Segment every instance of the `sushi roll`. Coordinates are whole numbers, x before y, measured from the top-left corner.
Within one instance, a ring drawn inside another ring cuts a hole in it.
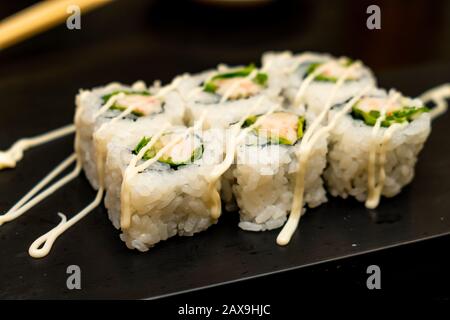
[[[138,129],[143,126],[150,127],[158,127],[163,122],[169,122],[173,124],[182,124],[184,113],[184,106],[180,97],[174,90],[158,96],[159,89],[148,88],[143,82],[137,82],[131,86],[114,83],[91,90],[83,90],[76,96],[76,114],[75,118],[77,146],[76,151],[81,162],[85,173],[92,186],[96,189],[99,187],[98,167],[103,165],[105,158],[106,144],[112,136],[121,132]]]
[[[213,128],[227,130],[233,125],[240,121],[251,113],[258,114],[263,114],[281,104],[280,88],[273,83],[264,70],[256,68],[253,64],[247,66],[231,67],[222,64],[215,70],[211,70],[195,75],[185,75],[178,87],[180,94],[186,100],[186,122],[191,125],[197,121],[205,114],[204,129]],[[232,211],[236,209],[236,205],[232,190],[235,179],[230,169],[223,172],[221,196],[227,210]]]
[[[218,220],[216,199],[220,188],[220,181],[211,184],[210,173],[224,158],[223,132],[218,130],[192,131],[184,127],[172,127],[162,132],[143,131],[141,135],[130,134],[114,138],[108,145],[105,180],[107,187],[105,203],[114,226],[122,231],[121,238],[130,249],[145,251],[159,242],[175,235],[189,236],[206,229]],[[141,160],[137,161],[137,166],[149,164],[143,171],[138,170],[131,176],[128,171],[133,169],[131,164],[141,151],[145,151]],[[149,143],[153,143],[148,150],[143,150]]]
[[[240,212],[240,221],[239,225],[242,229],[252,231],[263,231],[281,227],[285,222],[289,213],[294,195],[295,176],[299,168],[298,155],[300,142],[311,120],[303,113],[284,110],[279,110],[270,114],[259,116],[255,115],[248,118],[243,126],[254,125],[253,129],[246,135],[245,141],[237,146],[237,160],[233,170],[233,174],[236,180],[233,189]],[[310,207],[316,207],[327,200],[321,175],[326,165],[327,137],[323,136],[313,147],[308,162],[307,173],[305,177],[305,202]]]
[[[253,64],[243,67],[230,67],[222,65],[216,70],[211,70],[195,75],[186,75],[183,81],[178,87],[180,93],[186,101],[186,121],[191,124],[198,120],[205,110],[207,112],[204,124],[205,128],[227,128],[230,124],[238,122],[247,113],[250,108],[254,108],[259,113],[263,113],[270,109],[273,103],[279,103],[279,98],[280,88],[272,84],[266,72],[257,68]]]
[[[263,231],[283,227],[277,238],[277,244],[286,246],[294,235],[306,207],[313,208],[327,201],[324,183],[332,195],[346,198],[350,196],[365,202],[366,208],[377,208],[381,196],[393,197],[413,179],[417,158],[431,130],[431,120],[446,111],[450,88],[448,84],[432,89],[416,99],[409,98],[394,90],[388,91],[376,88],[376,81],[370,69],[358,61],[309,52],[300,54],[268,52],[262,56],[262,69],[252,65],[233,67],[221,65],[216,69],[192,75],[186,74],[175,77],[171,83],[163,87],[157,82],[150,88],[141,81],[129,86],[116,83],[80,92],[76,98],[75,123],[33,138],[19,140],[7,152],[0,152],[5,167],[14,167],[26,149],[42,144],[75,131],[75,152],[56,167],[1,217],[0,224],[17,218],[80,174],[82,168],[97,193],[93,201],[68,219],[63,213],[59,213],[60,223],[34,241],[28,251],[32,257],[41,258],[48,254],[55,240],[102,203],[103,197],[109,218],[128,248],[146,251],[161,241],[177,235],[190,236],[205,230],[217,222],[222,212],[222,202],[228,210],[238,209],[240,217],[239,228],[251,231]],[[72,164],[76,164],[72,171],[46,187]],[[431,111],[422,102],[436,104]]]
[[[343,103],[355,95],[364,87],[368,85],[375,86],[376,82],[371,70],[358,61],[354,61],[345,57],[339,59],[327,54],[307,53],[295,55],[289,52],[277,53],[269,52],[263,55],[262,60],[263,67],[267,70],[268,77],[273,79],[277,87],[282,87],[283,94],[291,104],[297,107],[306,106],[307,112],[311,112],[316,115],[320,114],[328,99],[332,99],[331,104]],[[333,95],[333,89],[339,78],[345,74],[345,79],[343,85],[339,86],[339,90]]]
[[[392,89],[388,94],[385,90],[377,89],[365,95],[353,105],[350,113],[339,121],[330,133],[328,160],[328,166],[324,175],[330,194],[346,198],[350,195],[360,201],[366,201],[366,207],[373,208],[377,206],[381,195],[388,197],[392,197],[399,193],[403,187],[413,179],[417,157],[431,131],[429,109],[418,99],[407,98]],[[330,118],[340,107],[336,106],[334,110],[330,112]]]

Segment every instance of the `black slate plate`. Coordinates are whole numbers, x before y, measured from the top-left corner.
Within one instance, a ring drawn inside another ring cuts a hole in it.
[[[95,196],[84,177],[80,177],[19,219],[0,227],[0,298],[151,298],[300,267],[447,234],[450,230],[450,182],[449,113],[433,123],[433,131],[420,157],[416,178],[399,196],[383,201],[378,210],[366,210],[362,204],[349,200],[330,199],[329,203],[307,213],[290,245],[279,248],[275,243],[277,231],[254,234],[237,229],[237,215],[233,213],[224,214],[219,224],[193,238],[175,238],[161,244],[146,254],[128,250],[118,238],[118,233],[110,224],[103,206],[97,209],[57,240],[50,255],[40,260],[31,259],[26,251],[32,242],[60,221],[56,214],[60,210],[70,216],[88,204]],[[188,12],[197,19],[182,19],[185,13],[180,10],[179,16],[172,16],[172,10],[149,10],[146,2],[121,1],[84,18],[82,31],[72,33],[61,27],[5,52],[10,63],[0,67],[2,102],[0,120],[0,150],[5,149],[19,137],[33,135],[70,122],[73,115],[73,98],[79,87],[87,88],[114,80],[128,82],[141,78],[168,80],[176,74],[186,71],[198,71],[222,62],[233,64],[257,61],[261,51],[279,49],[329,51],[337,55],[345,54],[384,66],[383,57],[394,63],[404,62],[406,68],[388,71],[375,70],[381,86],[394,87],[412,96],[450,79],[450,64],[441,61],[434,64],[415,64],[422,52],[409,50],[399,59],[397,47],[407,44],[417,33],[412,31],[395,38],[396,24],[386,25],[380,33],[371,33],[363,28],[366,19],[346,19],[347,24],[342,24],[340,18],[352,14],[347,5],[328,8],[328,1],[311,1],[304,10],[266,11],[266,18],[278,14],[279,20],[260,26],[261,16],[241,20],[231,31],[226,24],[228,13],[222,16],[222,20],[206,29],[200,19],[205,12],[195,8]],[[24,159],[16,169],[0,172],[0,212],[7,210],[16,200],[53,167],[72,152],[72,138],[67,137],[27,152]],[[74,264],[80,266],[82,274],[82,290],[68,290],[66,286],[66,268]],[[125,9],[134,18],[123,24],[112,24]],[[371,54],[377,50],[363,45],[382,43],[387,56]],[[431,45],[434,33],[421,27],[421,38]],[[349,30],[355,33],[354,41],[346,41]],[[365,8],[356,6],[357,13],[365,15]],[[308,16],[311,20],[299,18],[299,13]],[[326,20],[312,18],[326,14]],[[378,41],[365,41],[367,35]],[[398,40],[387,43],[385,37]],[[437,53],[431,61],[439,61]],[[322,28],[328,32],[313,32]]]
[[[277,231],[258,233],[245,232],[237,228],[237,214],[227,212],[216,226],[192,238],[174,238],[159,245],[146,254],[126,249],[118,237],[118,233],[110,224],[103,206],[97,209],[57,240],[50,255],[40,260],[31,259],[27,253],[28,246],[34,239],[54,226],[59,220],[55,213],[60,210],[71,215],[92,200],[95,195],[84,177],[79,178],[19,219],[0,228],[0,298],[151,298],[305,266],[442,235],[450,232],[450,150],[447,138],[450,133],[447,123],[450,117],[448,113],[433,123],[433,131],[420,157],[414,181],[397,197],[383,200],[377,210],[366,210],[363,205],[352,200],[331,199],[327,204],[308,212],[289,246],[279,248],[275,243]],[[2,131],[0,146],[5,148],[18,136],[42,131],[69,121],[71,111],[68,107],[59,113],[52,112],[59,101],[63,102],[70,98],[67,94],[52,95],[46,91],[39,93],[43,84],[27,90],[28,97],[35,93],[34,99],[25,99],[20,92],[11,90],[7,101],[16,107],[8,110],[0,120]],[[5,211],[20,196],[72,150],[72,138],[68,137],[29,151],[15,170],[0,172],[1,203],[0,210]],[[423,89],[448,74],[448,67],[442,67],[431,73],[422,69],[402,72],[403,76],[389,74],[384,81],[388,83],[393,79],[399,87],[415,87],[422,84],[410,80],[412,74],[435,75]],[[82,271],[82,290],[68,290],[66,286],[66,268],[71,264],[79,265]]]

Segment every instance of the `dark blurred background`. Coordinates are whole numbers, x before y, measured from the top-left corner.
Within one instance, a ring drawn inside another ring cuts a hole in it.
[[[177,74],[184,72],[196,72],[222,62],[232,64],[258,63],[261,54],[266,50],[319,51],[361,59],[374,70],[382,86],[395,87],[410,95],[417,95],[429,88],[450,80],[450,0],[380,0],[349,0],[335,1],[323,0],[267,1],[263,4],[236,8],[213,5],[208,1],[175,1],[121,0],[82,16],[80,30],[68,30],[64,24],[0,52],[0,93],[8,96],[9,109],[1,106],[0,124],[3,149],[18,138],[57,127],[70,121],[73,116],[73,98],[79,88],[86,88],[114,81],[131,82],[141,79],[151,82],[157,78],[167,83]],[[287,273],[204,291],[190,296],[194,299],[211,299],[213,293],[225,293],[236,298],[252,295],[268,302],[267,287],[283,290],[294,278],[305,293],[315,292],[314,298],[349,289],[368,294],[365,284],[367,264],[379,264],[385,272],[383,295],[389,289],[392,296],[400,297],[397,293],[449,300],[450,263],[446,257],[450,241],[449,236],[425,242],[342,260]],[[26,0],[0,1],[0,19],[5,17],[36,2]],[[381,7],[381,30],[370,30],[366,28],[367,8],[371,3]],[[23,125],[23,113],[16,111],[26,106],[29,119],[36,119],[32,125]]]
[[[130,83],[140,79],[150,83],[158,78],[167,84],[176,74],[198,71],[215,66],[219,63],[235,64],[258,63],[262,53],[268,50],[316,51],[348,56],[362,60],[374,70],[380,86],[388,88],[394,87],[407,95],[415,96],[427,89],[450,80],[450,0],[286,0],[282,1],[272,0],[254,1],[255,5],[239,6],[214,5],[214,0],[157,1],[153,0],[115,0],[105,6],[84,14],[81,19],[81,30],[69,30],[65,23],[0,52],[0,93],[9,95],[8,103],[18,107],[29,104],[28,115],[40,120],[29,126],[14,126],[8,129],[7,145],[19,136],[30,135],[59,126],[72,120],[75,93],[81,88],[89,88],[115,81]],[[0,1],[0,18],[6,17],[37,2],[29,0]],[[369,30],[366,25],[368,5],[377,4],[381,10],[381,30]],[[1,108],[5,111],[0,123],[21,123],[21,114],[14,108]],[[43,117],[42,113],[54,115],[57,110],[59,117]],[[28,98],[33,94],[32,102]]]
[[[219,63],[240,64],[251,61],[258,62],[261,53],[268,50],[290,50],[298,52],[306,50],[329,52],[335,55],[346,55],[361,59],[378,73],[395,69],[435,65],[450,61],[450,0],[380,0],[353,0],[331,1],[327,0],[263,1],[258,5],[240,7],[215,5],[210,1],[179,1],[121,0],[88,13],[81,19],[81,30],[67,30],[65,24],[1,52],[0,81],[13,81],[19,73],[21,77],[39,74],[40,78],[59,78],[74,79],[73,88],[100,84],[113,80],[132,81],[136,79],[169,81],[177,73],[213,67]],[[36,2],[28,0],[0,1],[0,19]],[[371,3],[381,7],[381,30],[370,30],[366,28],[367,8]]]

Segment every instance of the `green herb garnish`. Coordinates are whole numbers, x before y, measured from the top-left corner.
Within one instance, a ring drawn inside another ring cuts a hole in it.
[[[300,139],[302,138],[304,133],[305,119],[303,116],[299,116],[297,123],[297,139],[294,141],[289,140],[287,137],[280,136],[279,134],[271,134],[270,129],[269,131],[264,128],[264,124],[258,126],[253,129],[254,134],[261,134],[262,131],[264,134],[268,134],[267,138],[269,142],[274,144],[293,145]],[[242,128],[248,127],[256,123],[257,119],[261,116],[254,115],[247,118],[243,123]]]
[[[242,78],[246,77],[252,73],[256,68],[254,64],[251,64],[246,67],[232,71],[228,72],[220,73],[212,77],[209,81],[205,82],[203,87],[203,91],[211,93],[215,93],[219,87],[217,80],[225,79],[238,78]],[[252,80],[255,83],[261,86],[266,86],[268,79],[268,73],[258,72]]]
[[[322,74],[318,74],[314,79],[315,81],[326,82],[331,82],[336,83],[338,79],[337,77],[330,76],[326,76]],[[316,63],[311,63],[308,67],[306,71],[307,76],[314,72],[315,70],[323,64],[322,62],[318,62]],[[346,67],[347,67],[353,64],[354,62],[355,61],[349,58],[346,58],[344,62],[341,64]],[[352,79],[346,79],[349,80],[354,80]]]
[[[242,128],[245,128],[250,126],[254,124],[256,121],[258,117],[258,116],[253,115],[253,116],[248,117],[244,122],[242,126]]]
[[[148,96],[150,95],[150,92],[146,91],[141,91],[123,90],[117,90],[102,96],[101,98],[103,102],[104,105],[111,97],[120,93],[123,93],[127,95],[132,94],[134,94]]]
[[[120,111],[122,112],[126,110],[126,107],[118,105],[116,105],[116,104],[112,106],[108,109],[111,110],[115,110]],[[138,117],[140,117],[144,115],[142,112],[133,110],[131,113],[132,114]]]
[[[188,159],[181,161],[174,161],[171,156],[166,155],[162,155],[158,160],[158,162],[169,164],[172,169],[176,169],[180,166],[192,163],[202,157],[204,150],[203,143],[199,147],[195,148]],[[164,147],[159,140],[152,147],[147,150],[142,158],[143,160],[147,160],[151,159],[156,156],[157,153]],[[140,150],[146,146],[150,141],[152,137],[146,137],[144,136],[139,142],[133,150],[132,153],[136,155],[140,152]]]
[[[107,102],[111,97],[116,95],[120,93],[123,93],[127,95],[130,94],[134,94],[148,96],[150,95],[150,92],[146,91],[141,91],[121,90],[117,90],[101,97],[102,101],[103,104],[108,103]],[[113,110],[122,111],[126,110],[126,106],[123,106],[119,105],[116,103],[110,107],[109,110]],[[144,115],[142,112],[136,111],[135,112],[134,110],[130,113],[138,117],[140,117]]]
[[[132,153],[136,155],[140,152],[140,150],[146,146],[149,142],[151,139],[151,137],[146,137],[144,136],[139,142],[133,150]]]
[[[304,132],[305,118],[303,117],[299,117],[298,122],[297,135],[297,139],[301,139],[303,136]]]
[[[410,122],[414,120],[421,114],[425,112],[430,112],[429,108],[425,107],[426,106],[415,108],[417,107],[413,107],[405,106],[400,109],[387,114],[386,113],[385,119],[381,121],[380,125],[383,127],[388,127],[395,123],[399,123]],[[373,110],[369,112],[366,112],[358,108],[356,104],[352,109],[352,114],[354,118],[362,120],[369,126],[374,126],[377,120],[381,115],[379,111]]]

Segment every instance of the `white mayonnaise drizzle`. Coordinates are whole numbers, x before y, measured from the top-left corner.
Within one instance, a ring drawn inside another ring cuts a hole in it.
[[[231,137],[229,141],[227,141],[224,160],[214,168],[208,178],[208,191],[206,194],[210,196],[208,202],[210,209],[211,215],[214,219],[218,219],[221,214],[221,198],[216,186],[219,179],[233,163],[237,146],[247,133],[251,130],[265,118],[269,114],[280,106],[276,105],[263,115],[252,125],[244,129],[241,133],[242,126],[245,121],[263,101],[264,97],[262,95],[249,109],[247,113],[235,124],[231,126]],[[265,72],[272,65],[272,61],[263,67],[259,72],[258,69],[253,70],[248,76],[242,79],[242,81],[251,80],[260,72]],[[229,88],[220,101],[221,104],[226,101],[241,82],[237,82]],[[221,72],[225,68],[222,64],[218,68]]]
[[[246,81],[254,79],[258,73],[259,72],[258,69],[254,69],[250,74],[245,77],[234,82],[223,95],[221,98],[220,103],[223,103],[229,99],[229,98],[240,85]]]
[[[131,223],[131,204],[130,197],[131,199],[130,181],[134,176],[143,171],[158,160],[168,150],[181,141],[192,132],[199,129],[203,124],[204,119],[206,115],[206,111],[205,110],[199,122],[194,126],[189,128],[183,133],[176,137],[165,146],[158,151],[154,157],[137,166],[137,162],[142,159],[145,154],[158,140],[167,128],[167,124],[152,137],[148,144],[143,148],[140,151],[130,162],[130,163],[125,170],[121,187],[121,217],[120,222],[122,230],[129,228]]]
[[[79,154],[78,139],[75,137],[75,145],[76,153],[70,156],[55,168],[34,187],[23,197],[5,214],[0,217],[0,227],[3,223],[11,221],[19,217],[39,203],[43,200],[50,196],[66,184],[76,178],[81,172],[82,166],[77,154]],[[33,198],[31,198],[35,195],[47,185],[56,177],[74,162],[76,160],[76,167],[68,174],[43,191]],[[115,102],[120,94],[118,94],[110,98],[100,110],[105,110],[100,113],[99,111],[94,115],[94,119],[98,117],[103,112],[110,108]],[[81,115],[81,110],[78,109],[75,116],[78,119]],[[104,108],[106,105],[108,108]],[[72,125],[74,129],[76,127]]]
[[[360,66],[360,62],[355,62],[347,68],[345,72],[340,76],[333,88],[332,92],[328,97],[323,109],[319,115],[307,130],[300,143],[299,149],[296,155],[299,163],[299,169],[295,178],[295,184],[293,197],[293,201],[290,214],[287,222],[280,233],[277,238],[277,244],[282,245],[287,245],[296,229],[301,217],[303,209],[303,202],[306,167],[311,154],[312,148],[319,138],[333,129],[336,124],[338,119],[345,115],[355,102],[359,100],[362,95],[369,91],[373,87],[370,85],[365,87],[342,108],[333,118],[327,126],[316,130],[316,129],[322,122],[332,106],[332,102],[338,90],[343,84],[345,80],[354,69]],[[301,102],[302,95],[299,95],[299,92],[305,92],[305,86],[308,86],[311,81],[310,78],[314,79],[318,75],[313,72],[306,78],[300,87],[296,96],[297,103]]]
[[[448,108],[448,104],[445,100],[450,98],[450,83],[446,83],[435,88],[429,90],[422,94],[419,98],[425,103],[429,101],[432,101],[437,105],[431,110],[430,115],[433,120],[434,119],[444,113],[445,113]]]
[[[100,187],[97,193],[95,200],[81,211],[71,218],[72,219],[67,220],[67,217],[63,213],[58,213],[62,221],[55,227],[48,232],[41,236],[33,242],[29,248],[29,255],[34,258],[41,258],[47,255],[50,251],[56,239],[64,232],[83,218],[100,204],[103,196],[104,191],[103,187]]]
[[[0,151],[0,170],[7,168],[14,168],[19,161],[23,158],[23,153],[28,149],[51,141],[67,135],[73,133],[75,130],[75,125],[71,124],[31,138],[23,138],[15,142],[8,150],[4,151]]]
[[[219,193],[215,187],[219,179],[233,163],[235,156],[236,149],[246,134],[255,128],[266,117],[280,107],[280,105],[275,105],[257,119],[257,121],[248,127],[242,129],[242,126],[246,120],[262,102],[264,97],[260,97],[252,106],[246,114],[236,123],[232,125],[230,129],[231,135],[230,139],[227,142],[225,156],[224,160],[213,169],[208,177],[208,194],[210,195],[210,199],[209,203],[210,207],[211,215],[214,219],[218,219],[221,214],[221,199]]]
[[[172,91],[176,90],[183,79],[185,79],[186,75],[182,75],[175,78],[174,79],[170,84],[166,86],[161,88],[154,96],[158,98],[165,96],[167,94]]]
[[[81,164],[77,161],[76,167],[68,174],[43,191],[33,198],[32,197],[43,188],[52,180],[69,166],[76,160],[76,155],[73,154],[65,160],[53,170],[31,190],[5,214],[0,217],[0,227],[3,223],[11,221],[19,217],[46,198],[79,175],[81,171]],[[28,201],[31,197],[32,199]]]
[[[142,159],[145,154],[157,141],[167,128],[169,124],[164,124],[161,130],[154,134],[148,144],[143,148],[140,151],[130,162],[130,163],[125,170],[121,188],[121,217],[120,221],[122,229],[126,229],[130,226],[131,220],[131,209],[130,200],[131,196],[129,188],[129,180],[138,173],[144,170],[159,159],[164,153],[168,149],[182,140],[183,135],[175,139],[160,150],[153,158],[148,160],[139,166],[136,166],[137,162]],[[168,93],[168,92],[176,89],[181,81],[187,76],[185,75],[173,79],[175,80],[168,86],[162,89],[158,92],[157,96],[162,96]],[[193,130],[197,130],[203,123],[206,113],[204,112],[199,123],[187,130],[188,134]]]
[[[284,70],[284,72],[290,74],[296,71],[300,66],[302,64],[305,62],[309,61],[313,61],[321,58],[314,54],[308,53],[306,53],[301,55],[296,58],[294,63],[292,66],[288,67]],[[289,59],[290,58],[292,57],[292,54],[289,53],[284,56]],[[329,61],[325,61],[323,62],[327,62]]]
[[[219,103],[223,103],[227,101],[237,88],[243,83],[248,80],[252,80],[256,77],[259,72],[263,72],[267,69],[272,65],[272,60],[267,65],[260,69],[253,70],[250,74],[243,78],[238,80],[231,85],[225,92],[220,99]],[[227,65],[221,64],[217,66],[217,71],[213,71],[211,75],[203,82],[209,82],[216,75],[221,73],[233,71]],[[203,86],[198,86],[193,89],[187,93],[186,98],[188,100],[196,96],[203,91]],[[187,77],[189,75],[183,75],[183,77]]]
[[[118,93],[118,94],[111,96],[108,100],[94,115],[94,120],[102,114],[109,110],[118,100],[123,98],[127,95],[122,92]],[[170,84],[166,86],[161,88],[154,96],[156,98],[160,98],[164,96],[177,88],[184,76],[184,75],[175,78]],[[110,121],[118,121],[114,119],[120,119],[131,113],[136,106],[132,106],[130,105],[120,114]]]
[[[18,209],[22,206],[38,192],[43,188],[57,176],[63,171],[69,167],[70,165],[76,161],[76,157],[75,153],[67,158],[54,169],[42,180],[36,185],[12,207],[10,209],[6,214],[0,217],[0,225],[7,221],[10,221],[7,215],[14,211]]]
[[[96,162],[98,175],[99,187],[96,197],[92,203],[91,203],[81,211],[68,220],[64,214],[58,213],[61,218],[61,222],[51,230],[34,241],[29,250],[30,257],[39,258],[46,256],[50,251],[56,239],[69,228],[86,216],[90,212],[100,205],[104,192],[104,174],[105,146],[101,145],[98,149],[99,151],[96,156]],[[108,122],[103,124],[94,134],[94,140],[99,129],[100,130],[104,130],[106,126],[110,125],[121,119],[131,113],[136,106],[135,105],[131,105],[122,112]],[[123,92],[109,98],[105,105],[100,108],[98,112],[94,116],[94,120],[113,105],[117,100],[124,96]],[[156,96],[160,97],[175,89],[181,79],[176,78],[172,83],[172,84],[160,90]],[[78,173],[81,169],[81,161],[78,159],[76,169]],[[45,197],[56,191],[59,186],[57,186],[49,192],[42,196]],[[78,144],[76,140],[76,148],[78,151]],[[58,181],[61,185],[62,180]],[[76,117],[81,115],[77,113]],[[42,195],[40,193],[36,198]]]
[[[379,204],[380,199],[386,176],[385,169],[387,146],[394,133],[407,124],[393,124],[387,129],[385,131],[380,141],[378,141],[377,134],[379,130],[381,123],[385,118],[386,114],[386,108],[383,108],[382,112],[375,125],[372,132],[372,139],[374,140],[370,150],[368,168],[368,194],[365,206],[370,209],[376,208]],[[450,84],[447,83],[426,92],[419,97],[424,103],[428,101],[433,101],[436,105],[430,112],[430,117],[434,119],[444,113],[448,107],[446,100],[450,97]],[[376,182],[376,157],[378,151],[379,163],[378,182]],[[387,104],[388,105],[400,97],[400,94],[396,93]]]
[[[294,106],[299,106],[299,104],[303,101],[301,101],[305,94],[306,90],[315,78],[324,71],[335,62],[331,61],[328,61],[328,62],[322,64],[317,68],[302,81],[302,83],[297,92],[294,99]],[[349,67],[353,69],[352,70],[361,65],[361,63],[357,62],[355,62]]]
[[[99,151],[96,156],[96,163],[98,175],[99,187],[95,200],[81,211],[68,220],[64,214],[58,213],[62,220],[58,225],[45,234],[43,235],[33,242],[29,249],[29,255],[35,258],[40,258],[46,256],[50,251],[53,244],[59,236],[72,226],[83,218],[100,204],[104,193],[104,153],[105,149],[104,146],[99,146]],[[99,110],[94,116],[94,120],[113,105],[117,100],[123,96],[123,92],[109,98],[107,102]],[[135,105],[131,105],[122,112],[108,122],[103,124],[99,129],[104,130],[105,127],[114,123],[131,113],[135,107]],[[55,183],[54,188],[48,192],[44,192],[38,195],[36,198],[44,198],[52,193],[61,187],[67,177],[66,177]],[[77,165],[72,178],[78,175],[81,170],[81,161],[77,158]],[[75,147],[79,155],[78,139],[75,140]],[[80,117],[81,111],[77,109],[76,117]],[[96,136],[97,130],[94,134],[94,143]]]
[[[336,125],[337,121],[348,112],[355,102],[371,89],[371,85],[364,88],[345,105],[333,118],[327,126],[316,130],[328,112],[333,98],[349,73],[349,69],[338,80],[327,100],[326,107],[307,130],[301,142],[298,155],[299,169],[296,179],[294,197],[290,217],[277,239],[277,244],[284,245],[288,243],[299,222],[303,205],[304,181],[306,166],[313,144]],[[11,208],[7,213],[0,217],[0,225],[18,217],[35,205],[78,176],[81,170],[81,162],[78,158],[78,142],[75,138],[75,146],[76,152],[62,162],[46,176]],[[99,182],[100,186],[94,201],[73,217],[68,220],[64,214],[58,213],[62,221],[54,228],[34,241],[28,250],[31,256],[37,258],[43,257],[48,254],[55,240],[64,232],[80,220],[100,204],[104,193],[103,170],[102,164],[104,156],[98,156],[96,160],[99,173]],[[163,148],[151,159],[138,166],[136,164],[163,133],[165,128],[159,131],[131,162],[125,171],[121,192],[122,204],[122,214],[121,225],[123,229],[129,227],[131,220],[129,198],[130,194],[127,188],[127,182],[134,175],[144,170],[161,157],[164,152],[183,139],[183,136],[202,125],[205,116],[205,112],[196,126],[190,128],[184,133]],[[35,137],[21,139],[16,142],[6,151],[0,151],[0,170],[6,168],[14,168],[23,157],[23,153],[28,149],[75,132],[75,125],[71,124]],[[242,138],[266,116],[273,112],[277,108],[273,108],[257,119],[253,125],[241,131],[242,124],[248,116],[242,119],[231,129],[236,131],[227,147],[225,158],[223,162],[216,166],[209,177],[210,185],[217,195],[212,197],[215,207],[211,210],[214,217],[220,216],[220,197],[214,186],[219,178],[230,166],[234,158],[236,148]],[[365,206],[376,207],[384,183],[385,175],[384,165],[386,158],[387,145],[394,132],[403,125],[393,124],[385,131],[381,141],[373,143],[379,146],[379,183],[375,185],[376,150],[370,157],[373,161],[373,168],[368,176],[374,191],[370,192]],[[447,110],[448,106],[445,100],[450,97],[450,84],[447,83],[424,93],[419,98],[425,102],[430,101],[436,102],[436,107],[429,113],[432,119],[436,118]],[[304,79],[295,97],[294,105],[300,104],[307,87],[332,61],[328,61],[320,66]],[[36,196],[35,195],[76,160],[76,166],[73,171]],[[106,111],[119,99],[123,97],[125,93],[120,93],[111,97],[94,115],[94,119]],[[171,91],[176,89],[182,77],[177,77],[171,84],[161,89],[155,96],[160,97]],[[225,93],[222,97],[220,103],[225,102],[240,83],[236,81]],[[314,55],[302,55],[292,68],[292,72],[296,70],[301,63],[315,57]],[[127,115],[133,111],[134,106],[130,106],[109,122],[110,124]],[[255,68],[244,80],[253,79],[259,71]],[[374,126],[373,132],[378,132],[382,116],[377,121],[378,126]],[[354,63],[349,68],[361,65]],[[103,130],[105,123],[98,129]],[[76,117],[80,115],[78,111]]]
[[[199,86],[201,87],[196,87],[189,92],[188,93],[186,96],[186,100],[190,100],[191,98],[196,97],[199,93],[203,91],[203,87]]]
[[[129,180],[139,172],[136,168],[137,162],[142,159],[145,154],[158,140],[164,132],[169,126],[167,123],[158,132],[154,134],[149,142],[139,152],[136,156],[132,158],[129,164],[125,170],[121,187],[121,217],[120,221],[122,230],[129,227],[131,220],[131,215],[130,200],[131,196],[129,188]],[[163,152],[162,152],[155,155],[154,160],[149,164],[152,164],[158,160],[162,156]],[[157,159],[156,156],[160,156]],[[178,138],[176,141],[179,142]],[[164,151],[168,149],[167,147]]]
[[[381,159],[385,159],[386,156],[385,153],[381,153],[381,151],[387,149],[381,147],[381,146],[386,139],[392,135],[391,130],[386,130],[381,139],[383,142],[379,141],[378,136],[382,121],[384,121],[386,117],[386,113],[389,106],[399,99],[400,94],[396,92],[383,104],[380,111],[380,115],[372,129],[371,134],[371,143],[369,151],[367,177],[367,198],[365,204],[366,207],[372,209],[378,206],[384,182],[385,173],[384,168],[384,164],[385,160],[381,164]],[[380,151],[380,160],[379,167],[380,167],[379,180],[376,186],[376,180],[377,152]]]
[[[329,111],[332,106],[332,103],[334,98],[338,92],[338,89],[343,85],[349,74],[355,69],[361,67],[361,62],[357,61],[347,68],[340,78],[336,82],[333,88],[324,105],[325,106],[319,115],[311,125],[305,133],[301,143],[306,143],[316,131],[316,129],[322,122],[325,118]],[[302,89],[300,87],[299,91]]]
[[[130,105],[118,115],[112,119],[108,122],[104,123],[95,131],[93,135],[93,139],[95,146],[95,153],[98,181],[100,188],[104,188],[104,166],[106,159],[106,144],[104,140],[100,138],[100,133],[107,129],[106,128],[115,123],[119,120],[124,118],[132,112],[137,105]]]
[[[307,163],[312,150],[312,148],[319,138],[334,128],[338,120],[347,114],[354,104],[357,101],[373,87],[369,85],[364,88],[345,105],[332,119],[328,125],[317,130],[316,134],[313,135],[310,140],[305,143],[305,145],[300,145],[300,151],[298,152],[299,162],[299,170],[296,177],[295,184],[295,189],[291,211],[287,222],[280,233],[277,238],[277,244],[282,245],[287,245],[296,229],[301,218],[303,206],[304,186],[304,182]]]
[[[116,102],[118,100],[125,97],[126,96],[125,93],[121,92],[117,94],[110,97],[106,103],[94,114],[93,120],[97,119],[100,115],[104,113],[112,107]]]
[[[378,167],[379,165],[378,181],[377,185],[370,186],[370,189],[368,189],[368,197],[366,201],[365,206],[370,209],[373,209],[377,207],[379,203],[386,176],[385,169],[386,158],[387,152],[387,146],[393,135],[397,130],[408,124],[406,123],[396,123],[391,125],[388,129],[386,129],[379,144],[380,145],[379,156],[379,160]],[[375,176],[372,178],[373,183],[375,183]],[[378,142],[377,144],[374,146],[378,146]],[[375,175],[375,172],[371,174]],[[375,163],[373,166],[376,167]]]

